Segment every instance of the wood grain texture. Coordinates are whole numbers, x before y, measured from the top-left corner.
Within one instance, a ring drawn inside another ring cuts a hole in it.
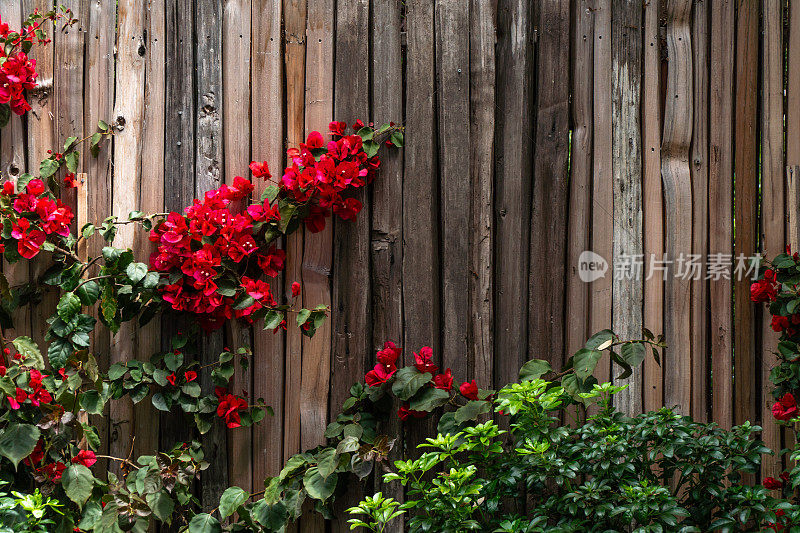
[[[528,355],[548,359],[554,368],[560,368],[564,358],[564,288],[567,230],[569,130],[569,77],[561,74],[568,71],[570,54],[569,2],[555,0],[538,3],[537,81],[535,105],[536,118],[531,222],[530,259],[528,278],[529,295],[528,338]]]
[[[258,161],[268,161],[274,175],[279,176],[284,156],[283,63],[281,22],[282,18],[282,2],[256,0],[251,3],[251,109],[250,128],[254,133],[251,137],[251,157]],[[253,396],[264,398],[266,403],[274,408],[275,415],[267,418],[253,430],[253,483],[259,483],[268,476],[274,476],[281,470],[284,459],[284,450],[282,442],[284,435],[284,335],[255,327],[254,336]],[[279,280],[271,284],[273,293],[280,294],[282,285]],[[253,194],[259,196],[267,184],[259,181]],[[261,136],[254,132],[265,132]]]
[[[604,276],[592,282],[590,286],[590,334],[612,326],[612,287],[613,267],[611,263],[613,255],[612,241],[613,237],[612,150],[612,103],[611,99],[612,81],[611,14],[612,6],[610,0],[601,0],[595,5],[594,46],[594,135],[592,202],[592,235],[591,250],[609,262],[609,269]],[[601,382],[610,380],[610,360],[604,356],[597,365],[594,375]]]
[[[711,17],[710,77],[709,180],[709,254],[733,255],[733,113],[735,6],[734,0],[721,0],[713,3]],[[728,430],[733,424],[733,361],[732,284],[730,279],[711,279],[709,283],[709,304],[713,311],[710,315],[709,324],[712,356],[711,369],[714,377],[712,385],[712,420]]]
[[[223,0],[196,0],[194,4],[195,12],[195,58],[195,106],[194,110],[196,123],[195,136],[195,198],[202,198],[206,191],[219,187],[224,180],[222,110],[224,96],[222,83],[223,75],[222,47],[223,27],[218,18],[223,11]],[[217,507],[222,493],[228,486],[228,464],[227,431],[222,424],[213,424],[210,430],[200,438],[210,467],[204,472],[200,486],[200,497],[203,509],[209,511]],[[199,360],[202,365],[209,365],[217,360],[224,344],[223,331],[219,330],[203,336]],[[210,373],[201,373],[201,386],[206,390],[214,390]]]
[[[452,368],[456,376],[471,376],[474,364],[466,358],[469,329],[469,239],[469,211],[470,181],[464,177],[464,155],[470,151],[469,104],[469,3],[459,0],[439,0],[435,5],[436,62],[437,66],[438,135],[439,155],[441,248],[442,318],[442,368]]]
[[[709,88],[709,1],[703,0],[695,3],[692,20],[693,102],[693,122],[690,166],[692,189],[692,227],[692,254],[694,259],[698,259],[701,266],[698,274],[691,273],[691,347],[692,369],[692,402],[691,415],[696,421],[707,422],[710,410],[709,397],[709,381],[710,354],[708,348],[708,285],[702,266],[706,263],[708,251],[708,159],[709,139],[708,130]]]
[[[784,72],[783,3],[775,0],[763,0],[762,5],[763,43],[761,49],[761,81],[762,85],[760,137],[761,141],[761,206],[760,238],[762,255],[771,258],[782,252],[786,244],[785,232],[786,194],[784,182],[785,171],[783,146],[784,138],[783,76]],[[762,439],[768,447],[774,450],[781,449],[781,427],[771,422],[771,407],[775,399],[769,392],[774,386],[769,378],[771,369],[779,364],[777,353],[778,336],[770,326],[770,315],[765,306],[755,306],[761,315],[762,328],[760,378],[762,392],[760,409],[763,428]],[[777,455],[762,455],[761,478],[779,476],[782,471],[782,458]]]
[[[612,166],[613,186],[613,254],[615,269],[613,276],[613,305],[612,316],[613,330],[624,339],[638,339],[642,332],[643,278],[638,266],[638,258],[643,255],[642,201],[642,152],[640,116],[641,108],[642,58],[642,11],[637,0],[614,0],[612,6],[612,142],[613,162]],[[629,387],[614,397],[615,406],[622,412],[632,415],[642,412],[642,368],[637,366],[629,378],[620,380],[613,376],[614,382]],[[616,264],[627,265],[627,271],[617,273]]]
[[[581,253],[591,248],[591,227],[593,138],[593,67],[594,15],[588,0],[580,0],[573,3],[572,59],[571,64],[572,78],[572,106],[571,110],[572,126],[567,260],[566,315],[572,324],[566,330],[565,348],[568,356],[582,347],[589,336],[589,285],[579,277],[579,261]]]
[[[661,271],[655,270],[650,274],[650,267],[654,258],[662,259],[664,251],[663,204],[661,174],[661,50],[659,34],[659,18],[660,2],[650,2],[645,5],[643,37],[644,58],[642,87],[643,183],[643,243],[646,275],[643,290],[643,326],[656,335],[663,335],[663,315],[664,279]],[[663,371],[661,365],[648,355],[643,364],[643,406],[645,410],[657,409],[663,405]]]
[[[734,248],[735,259],[751,257],[756,252],[758,155],[757,95],[759,39],[759,7],[757,2],[740,0],[737,4],[736,27],[735,122],[735,212],[736,228]],[[743,275],[734,279],[735,319],[734,340],[735,363],[734,394],[735,424],[754,419],[758,410],[756,404],[755,327],[754,307],[749,299],[749,289],[751,281],[748,276]]]
[[[470,283],[469,287],[470,303],[470,325],[468,343],[473,367],[471,375],[464,377],[476,379],[478,383],[489,385],[492,381],[494,344],[493,260],[494,229],[493,205],[495,114],[496,93],[495,89],[496,69],[495,47],[496,35],[496,4],[488,0],[472,0],[470,6],[470,175],[471,186],[470,197]]]
[[[431,152],[436,152],[435,97],[435,46],[433,36],[434,21],[433,6],[431,2],[416,0],[406,3],[407,48],[406,53],[406,68],[404,176],[414,176],[414,180],[404,179],[402,183],[402,222],[404,229],[402,262],[404,329],[402,339],[407,361],[413,360],[412,351],[417,351],[424,346],[432,346],[435,359],[439,362],[440,307],[438,199],[438,175]],[[416,446],[435,430],[435,422],[424,419],[403,424],[406,449],[416,454]]]
[[[372,358],[371,350],[372,344],[371,332],[370,235],[371,210],[368,201],[367,191],[362,189],[354,196],[365,205],[355,221],[334,220],[334,263],[341,266],[334,274],[332,305],[332,322],[333,330],[329,416],[336,413],[349,393],[352,384],[362,379],[367,365]],[[335,34],[334,117],[349,124],[369,116],[369,51],[369,4],[367,0],[342,0],[337,3]],[[336,502],[336,514],[339,518],[331,523],[331,531],[350,531],[342,511],[361,500],[361,490],[353,490]]]
[[[225,0],[223,5],[222,34],[222,114],[223,182],[232,184],[235,176],[249,176],[248,164],[250,159],[250,88],[251,20],[250,3],[246,0]],[[250,492],[260,489],[263,480],[253,480],[253,428],[237,428],[227,433],[227,462],[229,484],[238,486]],[[232,323],[226,331],[227,343],[232,350],[241,347],[253,348],[252,329],[240,324]],[[255,358],[247,369],[237,365],[232,385],[235,394],[252,396]]]
[[[666,8],[666,37],[668,62],[662,144],[662,175],[665,206],[665,250],[668,260],[673,262],[666,276],[665,291],[665,335],[668,348],[664,356],[665,362],[664,390],[665,404],[687,414],[691,412],[691,380],[685,376],[691,376],[690,309],[691,287],[689,281],[678,277],[677,262],[681,257],[685,258],[692,251],[692,194],[689,164],[689,151],[692,135],[692,60],[690,15],[692,3],[688,0],[670,0]]]
[[[145,60],[140,50],[145,44],[145,12],[141,4],[131,1],[118,3],[119,36],[117,50],[116,89],[112,126],[116,128],[114,141],[113,164],[114,171],[113,181],[112,212],[122,220],[126,220],[129,212],[139,209],[139,190],[141,186],[142,128],[144,116]],[[111,455],[117,457],[127,457],[133,445],[135,423],[132,403],[127,399],[110,403],[110,417],[111,429],[109,449]],[[135,322],[122,323],[119,331],[111,337],[110,363],[122,363],[135,358]],[[114,241],[115,247],[130,248],[135,244],[135,225],[129,224],[121,227]],[[145,443],[158,436],[146,430],[143,436]],[[112,465],[112,469],[118,474],[117,465]]]
[[[531,5],[523,0],[510,0],[498,2],[497,34],[497,76],[505,82],[497,85],[496,98],[496,116],[513,116],[519,119],[499,122],[496,129],[495,192],[494,196],[495,226],[494,268],[495,272],[495,305],[494,328],[495,333],[494,386],[500,387],[517,379],[520,365],[524,362],[526,354],[519,347],[528,347],[528,281],[530,244],[531,188],[533,129],[532,75],[534,67]]]

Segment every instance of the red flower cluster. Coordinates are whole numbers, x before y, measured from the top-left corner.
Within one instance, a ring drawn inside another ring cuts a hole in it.
[[[772,490],[778,490],[783,488],[784,484],[789,481],[789,476],[788,472],[783,471],[780,475],[780,480],[777,480],[771,477],[767,477],[762,481],[762,485],[766,488]]]
[[[49,404],[52,400],[51,394],[43,387],[42,382],[43,376],[39,370],[31,369],[29,373],[28,383],[29,391],[16,386],[16,392],[14,397],[8,396],[7,399],[12,410],[16,410],[20,409],[21,405],[27,401],[37,407],[41,404]]]
[[[392,341],[388,341],[384,344],[384,348],[377,353],[377,363],[373,369],[366,373],[365,381],[369,387],[380,386],[390,381],[397,371],[396,363],[402,351]],[[448,392],[452,390],[454,382],[451,369],[447,368],[443,373],[437,374],[438,366],[434,364],[432,348],[427,346],[420,349],[418,353],[414,352],[414,367],[421,373],[430,373],[432,377],[428,385]],[[429,412],[413,410],[408,402],[404,402],[398,410],[397,414],[400,419],[406,420],[410,417],[419,418],[425,417]],[[467,400],[478,400],[478,388],[475,379],[470,382],[465,382],[459,387],[459,391]]]
[[[778,420],[787,421],[798,416],[798,408],[794,396],[790,393],[787,392],[781,397],[779,401],[773,404],[772,409],[773,416]]]
[[[773,315],[771,321],[771,328],[776,332],[784,332],[790,337],[795,335],[798,331],[796,326],[800,324],[800,314],[794,314],[789,317],[778,315]]]
[[[12,203],[15,218],[12,221],[11,237],[17,244],[17,250],[22,257],[29,259],[35,257],[38,253],[47,236],[51,234],[56,234],[63,237],[69,235],[70,227],[74,215],[70,208],[58,200],[54,200],[49,193],[46,193],[44,183],[39,179],[34,179],[28,182],[24,192],[16,193],[14,182],[8,181],[4,183],[0,195],[8,196]]]
[[[6,56],[6,46],[0,46],[0,55],[4,60],[0,65],[0,103],[9,105],[11,110],[18,115],[22,115],[32,109],[25,97],[24,90],[29,89],[35,89],[37,74],[35,69],[36,61],[28,58],[27,54],[18,48],[24,40],[32,41],[36,40],[31,27],[19,32],[21,35],[12,40],[8,40],[11,33],[8,24],[0,22],[0,38],[10,47],[11,53]]]
[[[762,279],[755,282],[751,285],[750,292],[751,301],[758,303],[763,303],[773,301],[777,298],[777,291],[779,287],[779,283],[776,280],[774,271],[767,268]]]
[[[233,429],[241,426],[241,423],[239,411],[247,409],[248,405],[246,400],[229,393],[226,389],[219,387],[215,387],[215,394],[219,401],[217,409],[217,414],[220,418],[224,418],[228,428]]]

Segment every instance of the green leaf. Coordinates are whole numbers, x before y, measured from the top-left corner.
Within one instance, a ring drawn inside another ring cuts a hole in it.
[[[98,390],[90,389],[81,394],[79,402],[82,408],[89,414],[102,415],[104,407],[104,402]]]
[[[278,327],[283,320],[284,315],[280,312],[273,310],[269,310],[265,317],[265,322],[264,329],[272,330]]]
[[[392,392],[401,400],[406,401],[416,394],[423,385],[431,380],[431,373],[421,373],[414,367],[404,367],[395,373],[395,381],[392,386]]]
[[[261,195],[261,201],[267,200],[271,204],[277,197],[279,193],[279,187],[275,184],[267,186]]]
[[[582,348],[573,356],[573,365],[575,369],[575,374],[579,379],[583,380],[593,373],[602,355],[602,352],[592,349]]]
[[[98,128],[99,130],[104,132],[109,130],[109,126],[106,122],[102,120],[98,120]]]
[[[65,154],[64,158],[66,165],[68,171],[73,173],[76,172],[79,160],[80,152],[76,150]]]
[[[282,233],[286,233],[287,228],[292,221],[293,216],[297,208],[297,205],[292,203],[286,203],[285,205],[281,206],[279,210],[281,218],[278,225],[279,229]]]
[[[404,140],[403,133],[397,130],[392,132],[389,140],[397,147],[404,147]]]
[[[132,263],[127,266],[126,270],[126,274],[131,281],[134,285],[143,279],[148,273],[148,269],[146,265],[142,263]]]
[[[240,487],[234,486],[226,489],[221,496],[219,506],[219,511],[221,518],[226,518],[234,513],[236,509],[247,501],[249,497],[249,493]]]
[[[57,306],[57,310],[59,317],[66,322],[68,322],[81,310],[81,302],[79,297],[72,292],[68,292],[62,296]]]
[[[317,467],[320,475],[324,478],[326,478],[332,474],[337,468],[339,461],[339,454],[335,448],[325,448],[319,452],[315,458],[317,461]]]
[[[639,366],[644,360],[646,352],[645,345],[640,342],[629,342],[621,345],[621,358],[632,367]]]
[[[320,473],[317,467],[311,467],[306,472],[303,479],[303,485],[305,489],[310,497],[324,502],[333,494],[338,480],[338,474],[334,473],[327,477],[323,477]]]
[[[90,470],[86,466],[79,464],[72,464],[63,471],[62,478],[62,485],[67,496],[81,508],[91,494],[95,480]]]
[[[100,295],[100,286],[94,281],[86,281],[77,288],[75,292],[79,299],[81,304],[85,306],[91,306],[97,301]]]
[[[541,378],[544,375],[553,370],[549,362],[542,360],[534,359],[526,362],[520,369],[519,377],[521,381],[530,381]]]
[[[466,404],[455,411],[454,417],[454,421],[458,424],[471,420],[476,420],[479,415],[491,412],[491,405],[489,401],[474,400],[470,400]]]
[[[188,528],[188,533],[220,533],[222,530],[219,521],[208,513],[202,513],[194,516],[189,523]]]
[[[307,309],[302,309],[298,312],[297,319],[297,326],[299,327],[306,323],[311,314],[311,310]]]
[[[53,175],[57,171],[60,166],[60,164],[52,158],[47,158],[42,161],[40,165],[39,173],[41,178],[45,179]]]
[[[40,430],[35,426],[28,424],[10,424],[0,435],[0,455],[9,459],[13,464],[15,469],[20,461],[32,453],[40,437]]]
[[[149,494],[146,496],[146,500],[154,515],[163,522],[165,522],[169,519],[173,512],[175,507],[175,503],[168,493],[162,490],[153,494]]]
[[[450,398],[450,394],[444,390],[433,387],[427,387],[422,390],[411,399],[409,409],[417,411],[425,411],[429,412],[436,408],[446,404]]]
[[[258,524],[262,525],[269,531],[279,531],[285,525],[287,518],[287,509],[283,502],[279,501],[272,504],[268,503],[266,499],[262,499],[252,508],[252,515]],[[300,491],[293,491],[296,493]]]
[[[596,333],[586,341],[585,348],[591,350],[602,350],[608,347],[614,340],[616,336],[615,336],[614,332],[609,329],[605,329]]]
[[[75,143],[78,139],[79,138],[75,136],[71,136],[66,139],[63,150],[65,152],[71,148]]]
[[[23,362],[26,366],[33,367],[39,370],[43,370],[45,367],[44,359],[38,346],[30,337],[25,336],[21,336],[14,339],[12,343],[18,353],[21,355]]]
[[[67,361],[74,350],[72,345],[68,340],[60,338],[55,338],[50,344],[48,348],[48,359],[52,368],[63,368],[66,364]]]
[[[372,157],[376,155],[380,147],[380,144],[372,140],[363,142],[363,147],[364,151],[368,157]]]

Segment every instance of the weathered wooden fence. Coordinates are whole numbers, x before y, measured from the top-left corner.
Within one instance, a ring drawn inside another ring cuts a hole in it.
[[[112,146],[85,160],[90,221],[113,212],[179,210],[208,189],[247,172],[248,161],[265,159],[279,169],[289,147],[332,119],[404,122],[407,142],[404,151],[388,156],[356,223],[336,223],[320,234],[288,238],[285,282],[303,281],[305,302],[331,304],[332,318],[311,341],[291,330],[285,335],[233,326],[206,341],[208,354],[225,345],[252,345],[256,364],[234,386],[267,400],[277,414],[259,427],[211,435],[213,468],[203,485],[204,502],[227,483],[255,489],[291,454],[322,442],[324,426],[385,340],[394,340],[410,351],[431,344],[440,364],[487,387],[509,382],[527,357],[547,358],[557,366],[593,332],[609,326],[628,338],[639,336],[643,326],[665,335],[669,346],[661,366],[649,360],[632,377],[619,405],[631,411],[667,405],[726,427],[747,420],[769,420],[768,373],[776,338],[761,310],[749,303],[748,278],[735,276],[739,255],[777,254],[789,240],[797,247],[800,157],[800,6],[783,0],[313,0],[99,0],[67,1],[82,22],[36,55],[42,85],[33,98],[33,112],[2,131],[2,171],[10,176],[36,169],[45,152],[70,135],[89,133],[102,118],[119,130]],[[151,409],[117,405],[104,424],[113,452],[143,451],[190,435],[175,418],[157,419]],[[166,324],[95,335],[94,346],[105,362],[148,357],[177,326]],[[20,317],[17,332],[41,337],[52,296]],[[581,253],[591,249],[608,264],[606,275],[588,284],[581,279]],[[2,19],[13,24],[44,0],[1,0]],[[147,236],[122,230],[117,242],[147,253]],[[677,275],[690,254],[700,256],[700,277]],[[768,422],[763,437],[774,448],[780,448],[782,435]],[[625,275],[621,263],[642,257],[642,275]],[[32,267],[5,268],[19,280],[42,269],[37,262]],[[711,275],[711,266],[728,263],[730,275]],[[597,377],[612,378],[609,362],[603,362]],[[763,471],[772,476],[778,466],[770,459]],[[409,427],[410,442],[425,430]]]

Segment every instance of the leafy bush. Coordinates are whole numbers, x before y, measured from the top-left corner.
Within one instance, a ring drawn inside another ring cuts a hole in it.
[[[10,495],[0,490],[0,528],[0,533],[48,533],[57,525],[52,516],[63,514],[59,507],[63,507],[58,501],[43,495],[37,488],[31,495],[15,491]],[[6,483],[0,481],[1,490]]]
[[[797,507],[771,496],[768,488],[742,485],[742,474],[756,472],[765,446],[753,437],[761,428],[746,423],[727,432],[712,424],[702,424],[664,409],[628,418],[611,407],[611,395],[623,389],[608,384],[596,385],[581,397],[598,405],[599,411],[576,427],[561,423],[563,408],[572,401],[564,388],[538,378],[510,385],[499,391],[493,401],[494,411],[510,418],[508,434],[492,420],[469,424],[427,440],[418,459],[395,461],[395,471],[384,476],[385,482],[397,481],[407,488],[407,501],[401,505],[376,495],[350,510],[352,526],[379,531],[401,512],[409,512],[408,527],[410,531],[452,532],[470,530],[506,532],[570,531],[753,531],[775,523],[777,528],[797,514]]]

